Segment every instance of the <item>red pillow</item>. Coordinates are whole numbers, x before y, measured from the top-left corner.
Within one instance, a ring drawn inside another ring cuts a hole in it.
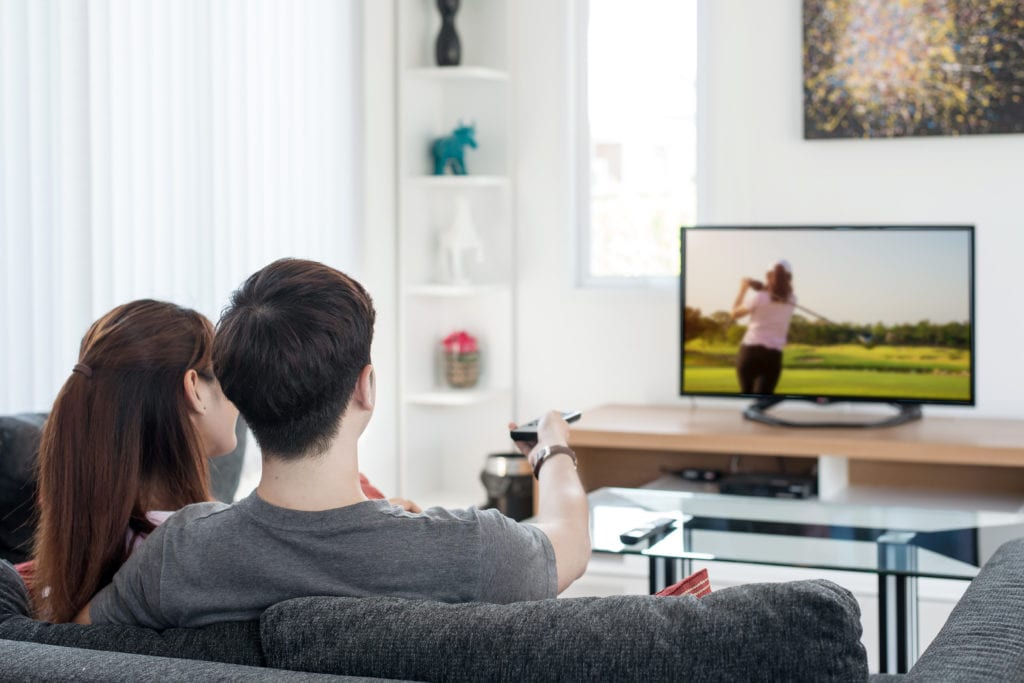
[[[678,582],[669,586],[658,592],[654,595],[661,596],[673,596],[692,595],[699,598],[707,595],[712,592],[708,575],[707,569],[701,569]]]

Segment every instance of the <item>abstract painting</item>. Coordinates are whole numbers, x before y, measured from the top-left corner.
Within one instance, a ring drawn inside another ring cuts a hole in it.
[[[886,137],[1010,133],[1024,133],[1024,0],[803,0],[804,138]]]

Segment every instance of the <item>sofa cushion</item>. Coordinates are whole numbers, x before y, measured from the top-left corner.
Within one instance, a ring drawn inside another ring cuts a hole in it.
[[[264,665],[257,622],[227,622],[197,629],[170,629],[159,631],[138,627],[105,624],[85,626],[73,624],[53,624],[34,620],[29,617],[29,597],[21,578],[10,564],[0,561],[0,640],[24,641],[69,647],[212,661],[257,666]]]
[[[36,482],[34,467],[45,413],[27,413],[0,417],[0,558],[17,563],[28,559],[34,527],[33,517]]]
[[[504,605],[443,603],[392,598],[313,597],[290,600],[269,608],[261,617],[262,642],[268,666],[315,672],[433,681],[722,680],[866,680],[867,666],[857,602],[848,591],[828,581],[817,580],[774,584],[753,584],[723,589],[704,598],[639,596],[560,599]]]
[[[978,681],[999,681],[1022,680],[1024,672],[1024,539],[1018,539],[1003,544],[984,565],[950,615],[943,627],[909,673],[912,680]]]

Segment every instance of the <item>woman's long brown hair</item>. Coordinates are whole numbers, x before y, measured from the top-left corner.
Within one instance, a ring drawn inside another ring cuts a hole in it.
[[[148,533],[154,528],[145,515],[152,509],[173,509],[210,499],[207,462],[186,405],[184,377],[189,368],[210,379],[213,329],[209,320],[194,311],[163,302],[140,299],[117,307],[92,324],[81,344],[78,364],[61,389],[43,429],[39,455],[38,523],[34,552],[33,600],[36,617],[55,622],[69,622],[113,576],[129,555],[128,532]]]

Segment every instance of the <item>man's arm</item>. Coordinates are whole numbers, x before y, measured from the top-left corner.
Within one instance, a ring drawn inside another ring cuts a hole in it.
[[[572,458],[566,454],[552,454],[542,463],[538,478],[538,510],[533,522],[549,539],[555,554],[559,594],[584,573],[590,558],[591,550],[589,531],[589,509],[585,492],[580,481]],[[531,449],[532,444],[520,444],[521,450],[527,451],[532,466],[535,462],[538,453],[545,446],[568,446],[569,426],[557,411],[552,411],[541,418],[538,427],[538,443]]]

